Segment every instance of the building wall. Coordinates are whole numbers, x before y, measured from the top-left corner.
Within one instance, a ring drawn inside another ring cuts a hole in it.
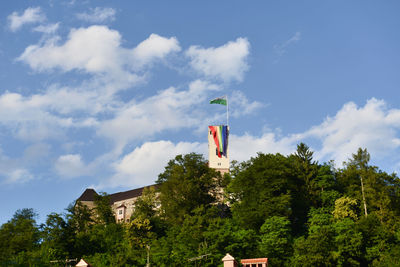
[[[112,211],[113,211],[117,222],[127,222],[129,221],[134,209],[135,203],[137,199],[137,197],[135,198],[131,198],[115,202],[111,205]],[[120,210],[124,211],[123,212],[122,217],[119,213]]]
[[[95,206],[94,201],[80,201],[81,203],[82,204],[86,206],[91,210],[95,208]]]

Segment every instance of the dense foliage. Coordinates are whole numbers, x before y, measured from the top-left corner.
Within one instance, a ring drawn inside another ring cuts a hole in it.
[[[180,155],[170,161],[157,181],[159,187],[144,190],[142,197],[137,201],[131,220],[124,224],[117,224],[114,219],[107,194],[101,194],[96,200],[96,208],[91,211],[84,205],[77,203],[68,207],[65,214],[49,214],[44,225],[37,225],[35,212],[31,209],[18,210],[11,219],[0,227],[0,266],[66,266],[66,260],[83,258],[95,266],[145,266],[148,260],[151,266],[221,266],[223,256],[228,252],[237,259],[259,257],[268,257],[271,266],[400,266],[400,182],[396,174],[388,174],[369,164],[370,156],[366,149],[360,149],[339,169],[335,169],[332,163],[321,164],[313,160],[313,152],[304,144],[299,144],[296,152],[288,156],[261,153],[245,162],[233,164],[230,175],[221,176],[218,172],[207,167],[207,163],[201,155],[194,154]]]

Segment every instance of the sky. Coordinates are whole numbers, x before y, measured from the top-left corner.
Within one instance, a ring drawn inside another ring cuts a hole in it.
[[[32,208],[38,213],[38,221],[43,223],[50,212],[61,213],[89,187],[99,192],[114,193],[154,184],[169,160],[180,154],[195,152],[207,155],[207,125],[226,124],[225,106],[208,104],[211,99],[226,95],[229,103],[230,160],[244,161],[256,156],[257,152],[291,154],[300,142],[306,143],[314,152],[314,159],[321,163],[333,160],[338,169],[360,146],[370,151],[372,164],[390,173],[400,171],[400,30],[400,3],[396,1],[225,1],[126,1],[22,0],[0,2],[0,224],[8,221],[17,209]]]

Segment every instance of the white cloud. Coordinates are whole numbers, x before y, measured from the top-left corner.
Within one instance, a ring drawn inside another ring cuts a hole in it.
[[[71,126],[72,122],[70,118],[66,117],[58,117],[49,113],[41,107],[40,101],[36,101],[35,97],[23,97],[22,95],[15,93],[6,93],[0,96],[0,124],[7,126],[12,131],[14,135],[22,139],[29,140],[34,140],[36,141],[57,136],[62,135],[62,128]]]
[[[31,7],[26,9],[22,15],[21,14],[20,16],[18,12],[13,12],[12,14],[8,16],[9,28],[10,30],[14,32],[18,30],[25,24],[31,24],[39,22],[43,22],[46,18],[40,7]]]
[[[198,46],[191,46],[186,52],[186,54],[191,60],[190,64],[193,69],[205,76],[222,80],[226,82],[233,81],[242,81],[245,73],[249,67],[247,62],[247,58],[249,54],[250,44],[246,38],[239,38],[235,41],[231,41],[224,45],[216,48],[213,47],[209,48],[202,48]]]
[[[95,7],[97,8],[92,8],[91,7],[90,12],[79,13],[75,16],[79,19],[92,23],[103,23],[109,21],[113,21],[115,20],[116,10],[112,8],[104,7]]]
[[[351,154],[356,152],[359,147],[366,148],[375,158],[381,158],[395,153],[396,149],[400,147],[400,141],[398,131],[400,128],[400,109],[389,109],[385,101],[372,98],[362,107],[358,107],[355,103],[351,102],[346,104],[337,112],[335,116],[326,118],[323,123],[312,128],[303,134],[304,136],[319,139],[322,144],[322,148],[316,153],[318,157],[325,159],[333,158],[339,164],[351,157]]]
[[[322,123],[300,133],[283,136],[273,132],[266,132],[259,136],[254,136],[247,133],[242,136],[230,135],[230,151],[231,159],[242,161],[247,160],[258,152],[267,153],[280,153],[286,155],[294,152],[298,143],[310,141],[317,144],[311,148],[314,152],[315,159],[322,161],[328,161],[332,159],[340,166],[343,162],[349,159],[353,153],[356,153],[358,148],[367,148],[372,157],[376,161],[385,159],[386,167],[393,168],[389,171],[393,171],[400,159],[398,155],[398,150],[400,146],[400,138],[399,134],[400,124],[400,109],[389,109],[385,101],[372,98],[363,106],[359,107],[353,102],[346,103],[333,117],[327,117]]]
[[[207,146],[205,143],[196,143],[180,142],[176,144],[169,141],[158,141],[156,142],[147,142],[133,150],[132,152],[126,155],[119,161],[115,162],[114,166],[116,173],[111,179],[107,181],[107,185],[114,187],[119,186],[134,187],[152,184],[158,179],[158,174],[162,173],[169,160],[173,159],[177,155],[191,153],[191,152],[204,153]]]
[[[198,105],[207,101],[207,91],[219,90],[218,86],[202,81],[198,80],[191,83],[188,90],[178,90],[173,87],[161,91],[157,94],[138,103],[133,101],[129,103],[116,112],[115,117],[103,123],[99,130],[99,134],[115,140],[117,150],[121,150],[127,143],[133,140],[141,140],[150,138],[155,134],[167,130],[175,130],[185,128],[192,128],[202,123],[205,114],[198,108]]]
[[[34,179],[34,175],[32,173],[29,169],[31,169],[43,163],[43,162],[47,157],[50,149],[49,145],[42,143],[37,143],[27,147],[24,151],[22,157],[17,157],[13,158],[6,156],[0,148],[0,184],[21,184],[25,183]]]
[[[298,136],[293,136],[283,137],[283,138],[272,132],[268,132],[258,136],[254,136],[247,133],[241,136],[234,135],[230,135],[229,143],[230,147],[230,152],[229,150],[231,160],[244,161],[248,160],[252,157],[256,156],[258,152],[267,153],[279,153],[285,155],[287,155],[295,151],[296,147],[296,143],[299,142]]]
[[[26,48],[24,52],[18,59],[29,64],[32,69],[40,71],[56,68],[59,68],[65,71],[69,71],[75,69],[80,70],[84,70],[91,73],[110,71],[115,68],[120,68],[121,55],[119,52],[121,37],[117,31],[111,30],[104,26],[93,26],[86,28],[72,29],[69,34],[68,39],[63,45],[57,45],[58,39],[49,39],[43,46],[37,45],[32,45]]]
[[[20,184],[25,183],[33,179],[33,176],[28,170],[24,169],[16,169],[12,171],[5,177],[7,177],[5,181],[6,184]]]
[[[66,72],[75,70],[97,75],[97,81],[107,85],[111,94],[141,82],[143,82],[144,78],[143,73],[138,74],[137,71],[142,71],[142,68],[158,60],[161,60],[169,54],[180,50],[178,42],[175,37],[167,38],[155,34],[151,34],[149,38],[140,43],[137,47],[130,49],[121,47],[121,36],[118,31],[107,28],[109,27],[96,25],[86,28],[72,29],[67,39],[64,44],[59,44],[61,38],[55,37],[47,40],[46,42],[28,46],[18,60],[25,62],[33,69],[37,71],[50,71],[55,69],[59,69]]]
[[[59,138],[65,136],[65,130],[72,128],[77,128],[96,127],[99,123],[97,120],[96,114],[109,111],[110,107],[113,103],[112,99],[104,98],[101,91],[86,91],[64,87],[50,86],[46,92],[29,96],[24,96],[20,94],[7,92],[0,96],[0,125],[4,125],[12,132],[14,136],[24,140],[37,141],[52,138]]]
[[[58,29],[59,27],[59,23],[53,23],[55,24],[40,25],[34,28],[33,31],[39,32],[47,34],[51,34],[55,33]]]
[[[244,95],[242,91],[233,91],[231,98],[229,98],[229,104],[231,108],[230,112],[232,117],[236,117],[235,118],[239,117],[243,115],[248,115],[253,113],[263,107],[263,104],[257,101],[250,102],[246,96]]]
[[[58,174],[64,177],[76,177],[88,175],[90,172],[90,168],[86,167],[79,154],[66,154],[68,155],[63,155],[58,158],[55,164],[55,168]]]
[[[26,106],[31,106],[45,110],[53,114],[55,112],[64,116],[73,113],[77,116],[76,112],[80,112],[81,115],[90,116],[91,114],[95,114],[99,112],[104,112],[108,110],[108,106],[113,104],[112,99],[102,97],[104,89],[100,86],[97,88],[93,88],[93,85],[86,84],[87,88],[83,88],[85,84],[77,88],[61,87],[52,84],[46,91],[41,94],[36,94],[25,98],[28,105]]]
[[[289,46],[298,42],[301,40],[301,32],[296,32],[293,36],[284,42],[280,44],[274,45],[274,50],[278,57],[279,57],[285,54]]]
[[[181,49],[179,43],[175,37],[172,37],[168,39],[160,36],[156,34],[150,34],[149,38],[140,43],[137,47],[133,49],[132,54],[133,52],[133,57],[136,61],[135,65],[141,67],[148,64],[152,62],[156,59],[162,59],[168,54],[172,52],[179,52]]]

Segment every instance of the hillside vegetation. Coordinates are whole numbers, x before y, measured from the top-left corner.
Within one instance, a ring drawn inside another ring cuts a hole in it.
[[[313,152],[302,142],[294,154],[287,156],[279,154],[259,154],[245,162],[232,164],[230,175],[223,176],[208,167],[205,159],[199,154],[180,155],[170,161],[158,178],[160,195],[154,188],[146,189],[137,204],[130,222],[125,224],[116,224],[106,194],[101,194],[96,201],[97,209],[91,212],[85,206],[78,203],[67,208],[65,214],[49,213],[45,224],[37,225],[35,212],[31,209],[18,210],[11,219],[0,227],[0,266],[65,266],[64,259],[83,258],[94,266],[145,266],[148,256],[151,266],[221,266],[223,256],[228,252],[237,259],[245,258],[268,257],[271,266],[400,266],[400,182],[396,174],[389,174],[369,164],[370,156],[366,149],[360,149],[339,169],[335,169],[332,163],[319,163],[313,160]]]

